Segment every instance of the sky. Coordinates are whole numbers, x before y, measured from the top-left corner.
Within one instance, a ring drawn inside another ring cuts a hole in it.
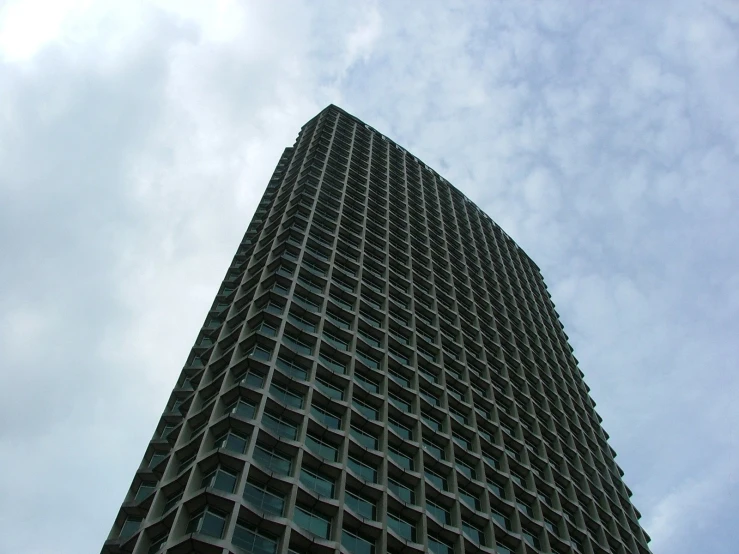
[[[0,0],[0,423],[0,552],[71,554],[99,552],[200,326],[284,147],[292,145],[301,126],[330,103],[343,107],[432,166],[495,219],[541,267],[648,533],[654,554],[736,553],[739,514],[739,319],[739,4],[732,0],[494,1],[190,1]]]

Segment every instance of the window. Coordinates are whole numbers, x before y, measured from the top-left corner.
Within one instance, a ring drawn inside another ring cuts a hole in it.
[[[413,459],[405,454],[394,448],[390,447],[389,450],[389,455],[391,459],[401,467],[408,470],[413,470],[414,468]]]
[[[145,499],[154,491],[156,487],[156,483],[150,483],[144,482],[140,484],[133,500],[134,502],[138,503]]]
[[[415,503],[415,495],[414,491],[410,488],[391,478],[388,481],[388,490],[394,494],[400,499],[405,502],[411,503]]]
[[[302,408],[304,401],[303,395],[299,393],[280,386],[275,384],[270,385],[270,394],[284,404],[297,408]]]
[[[473,509],[478,510],[480,509],[480,501],[478,497],[461,490],[460,489],[459,493],[461,500],[467,504],[467,505]]]
[[[432,535],[428,535],[428,548],[431,553],[436,554],[453,554],[453,546],[447,543],[440,538],[436,537]]]
[[[447,490],[447,479],[444,477],[430,470],[426,469],[424,472],[426,480],[428,481],[438,488],[442,490]]]
[[[357,493],[347,490],[345,497],[345,504],[353,511],[357,514],[365,518],[373,520],[376,518],[376,508],[375,503],[362,497]]]
[[[330,535],[331,526],[329,518],[310,509],[296,506],[294,517],[294,522],[299,526],[313,534],[321,538],[328,539]]]
[[[322,440],[312,436],[310,434],[306,436],[306,446],[310,451],[319,456],[333,462],[337,461],[338,452],[338,448],[335,446]]]
[[[346,365],[332,357],[321,353],[319,356],[319,360],[323,365],[337,373],[346,374]]]
[[[338,387],[318,377],[315,382],[316,388],[330,398],[339,400],[343,400],[344,395],[344,391]]]
[[[263,320],[256,330],[263,334],[272,337],[276,336],[278,330],[273,326],[264,321]]]
[[[245,554],[276,554],[278,542],[276,538],[266,534],[246,522],[237,522],[232,539],[232,543]]]
[[[445,458],[444,450],[439,446],[433,442],[424,440],[423,445],[426,450],[436,459],[444,460]]]
[[[242,399],[239,399],[227,409],[228,412],[247,419],[253,419],[256,411],[256,407]]]
[[[311,355],[313,352],[313,346],[303,341],[288,335],[283,335],[283,343],[297,352],[302,354]]]
[[[305,486],[319,495],[324,497],[333,498],[335,486],[333,480],[302,467],[300,474],[300,480]]]
[[[355,399],[353,402],[353,406],[361,413],[366,417],[371,420],[378,420],[379,416],[379,410],[362,401]]]
[[[180,490],[169,493],[166,497],[166,501],[162,513],[163,514],[169,511],[173,507],[182,499],[183,494],[184,493]]]
[[[273,450],[257,445],[254,450],[253,457],[254,461],[264,468],[287,476],[290,473],[292,465],[292,460],[285,455]]]
[[[497,511],[492,511],[491,516],[499,525],[508,530],[512,529],[511,528],[511,523],[509,518]]]
[[[400,516],[388,511],[388,526],[396,533],[403,538],[412,542],[416,542],[416,527],[414,523],[409,522]]]
[[[256,508],[266,513],[276,515],[282,515],[285,503],[284,495],[276,491],[270,489],[264,486],[249,482],[247,482],[243,495],[244,500],[248,502]]]
[[[149,461],[148,466],[150,468],[155,468],[160,462],[166,458],[165,454],[158,453],[154,453],[151,457]]]
[[[459,471],[470,479],[476,479],[476,474],[475,469],[466,464],[461,462],[457,462],[456,467]]]
[[[168,539],[168,535],[166,532],[165,534],[156,538],[151,538],[150,545],[147,551],[147,554],[154,554],[160,551]]]
[[[277,435],[291,440],[295,440],[297,436],[297,426],[288,420],[270,413],[265,413],[262,419],[262,422],[265,428],[273,432]]]
[[[238,474],[234,472],[219,466],[214,470],[207,474],[202,480],[201,487],[205,488],[210,487],[229,493],[233,493],[237,482]]]
[[[525,541],[535,549],[540,549],[540,542],[538,538],[534,535],[524,530],[522,531],[522,535]]]
[[[471,442],[464,437],[456,433],[452,433],[452,437],[455,443],[456,443],[461,447],[466,450],[470,450],[471,448]]]
[[[433,417],[427,414],[422,413],[422,420],[431,428],[436,431],[441,431],[442,425],[440,421]]]
[[[427,500],[426,505],[426,511],[440,522],[445,524],[449,524],[451,520],[451,516],[449,511],[443,507],[431,501]]]
[[[214,448],[222,448],[241,454],[245,453],[248,442],[248,437],[231,430],[222,435],[215,441]]]
[[[400,410],[405,413],[411,413],[411,405],[410,403],[391,393],[389,396],[389,400],[394,406]]]
[[[252,358],[264,361],[268,361],[271,357],[271,350],[267,350],[267,349],[259,345],[255,345],[248,353],[247,355]]]
[[[379,389],[379,384],[359,374],[355,374],[354,377],[355,381],[361,386],[368,391],[376,394],[379,393],[380,387]]]
[[[260,389],[264,386],[264,382],[265,378],[263,374],[252,369],[248,369],[236,379],[240,381],[240,384],[247,388],[254,389]]]
[[[349,428],[351,436],[361,444],[366,447],[372,449],[377,450],[379,441],[376,437],[364,431],[358,429],[353,426]]]
[[[360,536],[359,535],[347,530],[342,531],[341,543],[347,550],[353,554],[374,554],[375,550],[375,546],[373,542]]]
[[[129,517],[125,521],[122,526],[119,535],[119,539],[126,539],[133,535],[136,531],[137,532],[141,524],[142,520],[141,518],[134,518]]]
[[[481,545],[485,545],[485,538],[483,530],[482,530],[475,526],[470,523],[463,520],[462,523],[462,527],[463,533],[469,537],[475,543]]]
[[[207,507],[192,517],[187,526],[186,533],[198,533],[217,538],[222,538],[226,522],[227,514],[211,507]]]
[[[377,470],[374,468],[361,462],[350,456],[347,463],[347,467],[353,471],[357,475],[365,480],[370,482],[375,483],[377,478]]]
[[[340,428],[341,424],[341,417],[317,406],[313,405],[311,408],[311,413],[316,419],[318,421],[329,428],[336,429]]]
[[[413,440],[413,434],[411,429],[400,423],[392,419],[388,419],[389,428],[391,429],[402,438],[406,440]]]
[[[421,387],[420,392],[421,396],[427,401],[431,404],[435,406],[439,406],[440,400],[439,402],[439,398],[422,388]]]
[[[530,505],[526,503],[521,501],[517,501],[516,503],[519,509],[528,516],[530,517],[534,517],[534,514],[533,509]]]
[[[286,360],[280,357],[278,357],[276,364],[278,368],[284,373],[290,376],[295,377],[302,380],[306,380],[308,375],[308,371],[299,365],[295,363]]]

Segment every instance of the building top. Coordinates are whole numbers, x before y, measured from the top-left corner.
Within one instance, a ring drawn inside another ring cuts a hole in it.
[[[303,128],[309,125],[316,119],[328,112],[333,111],[351,119],[369,131],[378,135],[384,140],[408,157],[432,173],[437,180],[449,186],[453,194],[459,196],[463,201],[476,209],[480,215],[490,221],[502,234],[531,264],[540,274],[540,269],[538,265],[510,236],[507,232],[503,229],[481,208],[465,194],[430,166],[405,148],[376,129],[352,114],[334,104],[330,104],[320,112],[303,126]]]

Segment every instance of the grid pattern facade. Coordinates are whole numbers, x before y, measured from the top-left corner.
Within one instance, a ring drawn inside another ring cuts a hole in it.
[[[286,149],[215,299],[102,551],[139,554],[169,552],[289,554],[342,552],[351,554],[392,553],[649,553],[647,541],[582,376],[537,266],[490,218],[439,175],[396,144],[337,107],[331,105],[303,127],[293,148]]]

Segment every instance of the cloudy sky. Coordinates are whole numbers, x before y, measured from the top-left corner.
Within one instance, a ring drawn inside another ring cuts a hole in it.
[[[739,540],[739,356],[737,347],[739,302],[739,4],[732,0],[490,2],[192,1],[0,0],[0,353],[0,552],[80,554],[100,549],[198,329],[283,148],[292,144],[301,125],[331,102],[356,115],[432,165],[489,213],[541,266],[608,431],[656,554],[734,553]]]

